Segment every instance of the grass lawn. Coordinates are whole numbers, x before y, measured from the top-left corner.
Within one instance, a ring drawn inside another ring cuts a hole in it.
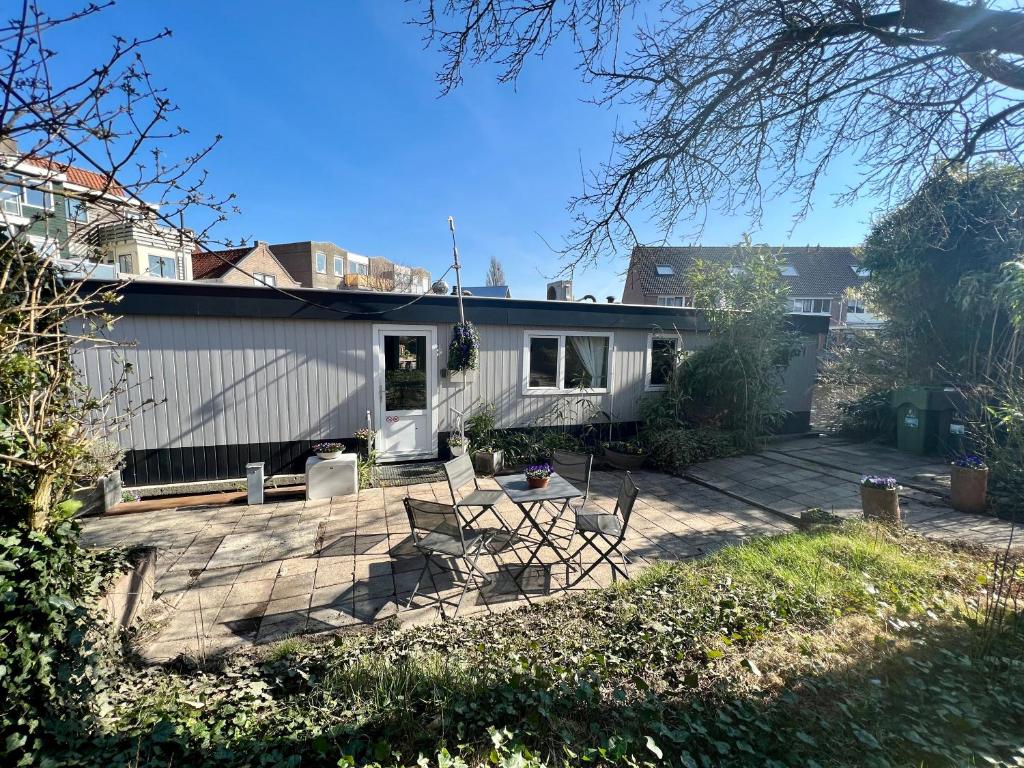
[[[53,754],[55,760],[94,765],[226,765],[487,764],[514,766],[580,764],[719,766],[1024,764],[1024,627],[1011,612],[998,629],[985,628],[982,595],[993,570],[991,555],[953,549],[856,523],[840,529],[766,539],[728,548],[703,561],[653,567],[628,584],[510,613],[409,630],[385,627],[370,635],[286,641],[259,656],[233,657],[211,667],[140,668],[124,663],[79,742]]]

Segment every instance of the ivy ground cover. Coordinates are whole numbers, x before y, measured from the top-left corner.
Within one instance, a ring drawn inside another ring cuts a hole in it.
[[[147,668],[124,663],[80,731],[52,754],[54,762],[87,765],[568,765],[784,766],[1019,764],[1024,757],[1024,638],[1012,603],[997,616],[989,609],[994,574],[1005,597],[1017,595],[1019,572],[994,573],[990,554],[960,550],[850,522],[842,528],[763,539],[725,549],[703,561],[653,567],[628,584],[505,614],[415,629],[383,628],[370,635],[287,641],[258,655],[236,656],[206,667],[183,663]]]

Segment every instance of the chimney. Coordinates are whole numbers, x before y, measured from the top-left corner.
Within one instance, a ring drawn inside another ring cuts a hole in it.
[[[606,297],[607,303],[611,304],[615,303],[615,297],[613,296],[608,296]]]

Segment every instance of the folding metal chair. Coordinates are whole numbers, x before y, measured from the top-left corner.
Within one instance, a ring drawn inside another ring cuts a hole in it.
[[[469,455],[462,455],[443,464],[454,505],[460,509],[466,508],[472,516],[467,520],[470,525],[490,510],[494,512],[500,524],[505,531],[511,532],[509,526],[495,509],[495,505],[505,497],[504,491],[481,489]],[[473,489],[462,495],[461,489],[471,484]],[[480,509],[473,515],[473,509]]]
[[[475,582],[477,573],[486,585],[493,580],[476,565],[480,555],[485,548],[488,538],[488,531],[466,528],[464,522],[455,506],[431,501],[413,499],[406,496],[404,503],[410,524],[414,547],[425,556],[425,565],[420,573],[406,608],[410,608],[421,584],[423,576],[427,575],[436,593],[438,589],[430,566],[434,563],[456,576],[463,576],[458,568],[445,562],[446,558],[456,562],[461,561],[468,566],[462,590],[452,618],[456,618],[471,581]],[[442,614],[445,602],[441,601]]]
[[[625,537],[633,507],[639,492],[633,480],[630,472],[626,472],[621,485],[613,514],[598,510],[590,511],[585,508],[578,511],[576,517],[576,532],[581,535],[583,542],[571,557],[578,557],[588,546],[600,555],[594,563],[583,569],[581,560],[581,573],[573,583],[575,585],[597,568],[604,561],[612,568],[613,581],[617,573],[628,580],[629,576],[625,569],[612,561],[611,556],[616,553],[622,558],[623,566],[628,565],[628,560],[619,548]],[[598,544],[598,540],[603,544],[603,548]]]
[[[551,465],[553,470],[558,474],[577,486],[583,493],[583,498],[570,505],[574,511],[585,506],[589,498],[589,489],[593,459],[593,455],[588,453],[579,453],[556,449],[552,452]]]

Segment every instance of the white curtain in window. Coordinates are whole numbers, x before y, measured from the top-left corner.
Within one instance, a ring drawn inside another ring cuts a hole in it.
[[[608,350],[607,337],[593,336],[571,336],[567,339],[572,346],[589,374],[589,387],[606,387],[607,354]]]

